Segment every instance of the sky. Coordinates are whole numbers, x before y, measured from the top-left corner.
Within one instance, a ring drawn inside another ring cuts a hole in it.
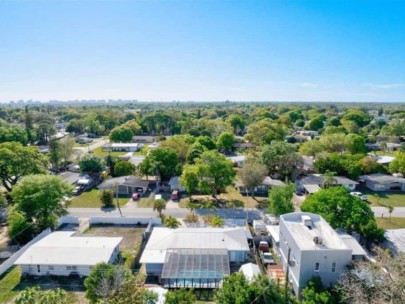
[[[200,101],[328,101],[405,102],[405,1],[385,0],[352,0],[302,0],[192,1],[164,1],[84,0],[78,1],[0,0],[0,101],[21,100],[132,99],[151,101],[193,100]]]

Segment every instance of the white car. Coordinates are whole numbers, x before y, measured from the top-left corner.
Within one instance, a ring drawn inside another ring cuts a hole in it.
[[[364,201],[367,201],[367,197],[366,197],[360,192],[350,192],[350,194],[359,198]]]

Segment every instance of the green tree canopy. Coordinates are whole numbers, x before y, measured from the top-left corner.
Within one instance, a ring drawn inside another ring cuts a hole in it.
[[[252,143],[258,145],[270,144],[273,140],[284,140],[285,135],[285,131],[282,125],[275,123],[269,119],[263,119],[250,125],[249,125],[247,134],[245,136],[246,139]]]
[[[162,199],[156,199],[153,204],[153,210],[158,212],[160,219],[162,216],[162,211],[166,209],[166,201]]]
[[[310,212],[321,215],[333,228],[342,228],[350,232],[354,231],[359,233],[370,240],[383,240],[383,230],[377,228],[375,220],[374,214],[367,202],[363,201],[357,197],[353,196],[343,187],[332,187],[327,189],[323,189],[307,197],[303,204],[301,206],[301,210],[305,212]]]
[[[4,187],[9,191],[12,191],[12,189],[19,179],[26,175],[33,174],[45,173],[45,169],[47,168],[47,160],[43,155],[39,153],[37,147],[23,147],[20,143],[12,142],[0,144],[0,178]]]
[[[58,176],[52,175],[30,175],[23,178],[19,184],[14,189],[11,195],[15,204],[15,209],[30,218],[38,229],[42,230],[49,227],[54,228],[56,222],[59,217],[67,213],[66,208],[63,202],[63,198],[71,195],[73,188],[69,183]]]
[[[164,148],[160,147],[150,151],[146,158],[142,161],[140,169],[143,174],[158,174],[162,180],[169,180],[173,176],[179,174],[180,169],[180,165],[175,151],[169,148]]]
[[[403,173],[401,174],[405,175],[405,153],[401,152],[403,153],[398,154],[396,158],[390,163],[389,168],[390,172],[393,173]]]
[[[198,143],[205,147],[208,150],[212,150],[216,149],[216,144],[212,138],[208,136],[204,135],[205,136],[198,136],[196,139],[196,143]]]
[[[257,186],[261,185],[268,172],[266,166],[256,162],[251,159],[249,161],[249,159],[245,161],[244,165],[240,170],[238,174],[246,189],[248,189],[252,197],[254,196],[254,191],[253,191]]]
[[[166,294],[165,303],[166,304],[192,304],[194,303],[198,300],[191,289],[187,290],[183,288],[182,288],[170,291]]]
[[[87,153],[80,159],[79,164],[81,172],[84,172],[89,174],[98,173],[102,172],[104,169],[103,162],[99,157],[94,154],[91,153]]]
[[[135,166],[131,163],[127,161],[121,160],[117,162],[116,162],[114,166],[114,176],[125,176],[134,174],[135,170]]]
[[[232,148],[232,144],[233,145],[235,139],[233,134],[229,132],[223,132],[219,137],[216,144],[218,149],[222,150],[222,148],[225,152],[229,152]]]
[[[118,126],[120,127],[116,127],[110,131],[110,136],[109,134],[110,141],[115,142],[131,142],[134,135],[130,127],[126,126]]]
[[[294,211],[294,206],[292,202],[293,194],[295,189],[295,185],[291,183],[287,183],[286,185],[278,187],[272,187],[269,193],[270,203],[267,209],[269,213],[279,216],[283,214],[290,213]]]
[[[302,291],[302,299],[301,304],[331,304],[332,302],[332,295],[325,289],[321,280],[320,277],[315,277],[308,281],[307,285]]]

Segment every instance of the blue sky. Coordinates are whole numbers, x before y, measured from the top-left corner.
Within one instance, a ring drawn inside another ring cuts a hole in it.
[[[198,100],[337,101],[405,101],[405,1],[340,0],[298,1],[281,0],[277,1],[92,1],[2,1],[0,3],[0,101],[25,99],[48,100],[131,98],[141,100]]]

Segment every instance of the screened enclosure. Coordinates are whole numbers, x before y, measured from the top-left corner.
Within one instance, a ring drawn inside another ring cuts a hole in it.
[[[178,288],[182,287],[193,288],[216,288],[221,286],[223,277],[230,274],[229,259],[227,249],[168,249],[161,277],[162,285],[167,288]]]

